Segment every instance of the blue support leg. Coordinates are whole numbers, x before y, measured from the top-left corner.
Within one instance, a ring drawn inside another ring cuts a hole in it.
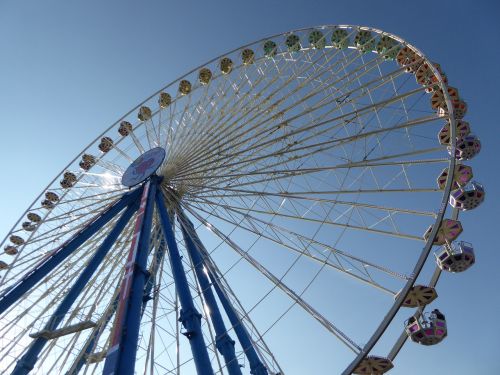
[[[179,207],[178,216],[187,250],[194,266],[195,272],[203,294],[204,300],[210,311],[210,317],[214,327],[216,335],[216,346],[223,357],[230,375],[242,375],[241,369],[235,354],[234,342],[229,335],[217,304],[217,302],[210,285],[210,281],[207,275],[204,271],[204,262],[192,238],[195,231],[194,227]]]
[[[216,277],[209,270],[209,274],[216,292],[233,327],[241,345],[249,362],[251,370],[250,373],[254,375],[268,375],[268,371],[260,359],[256,351],[248,333],[248,332],[233,307],[231,303],[216,281],[215,283]]]
[[[160,191],[156,195],[156,201],[161,223],[166,239],[175,284],[181,305],[180,319],[186,331],[185,335],[189,340],[197,372],[198,375],[214,375],[213,371],[201,329],[201,316],[195,308],[183,266],[181,258],[174,235],[172,224],[165,206],[164,199]]]
[[[62,245],[50,253],[37,264],[32,270],[28,271],[22,279],[11,288],[4,292],[0,297],[0,315],[6,310],[50,272],[68,257],[74,251],[92,236],[131,202],[139,197],[142,189],[137,189],[132,192],[124,194],[121,198],[104,212]]]
[[[110,249],[116,241],[118,237],[134,213],[137,209],[137,205],[133,201],[119,219],[115,226],[101,244],[85,268],[81,273],[69,291],[65,296],[44,327],[44,330],[50,331],[55,330],[80,294]],[[32,343],[27,351],[18,362],[12,374],[13,375],[24,375],[29,373],[34,367],[40,353],[49,339],[42,337],[38,337]]]
[[[148,276],[147,261],[149,250],[151,229],[154,206],[154,200],[159,177],[153,176],[145,184],[137,219],[133,240],[125,268],[125,275],[121,285],[118,310],[116,314],[110,348],[106,357],[103,374],[128,375],[133,375],[135,371],[136,354],[139,335],[141,312],[145,284]]]
[[[254,375],[268,375],[268,371],[260,359],[250,338],[250,336],[231,303],[217,282],[217,276],[212,271],[211,267],[207,266],[207,270],[213,286],[224,309],[234,329],[240,343],[243,348],[250,365],[250,373]],[[201,253],[202,259],[209,256],[201,241],[194,230],[190,233],[196,246],[195,246]],[[183,213],[182,215],[185,220],[189,220]]]

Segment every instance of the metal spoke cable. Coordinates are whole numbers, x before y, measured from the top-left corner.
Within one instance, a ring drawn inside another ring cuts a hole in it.
[[[293,291],[284,284],[275,276],[262,265],[216,228],[210,224],[210,227],[214,234],[222,239],[242,257],[263,274],[267,278],[277,286],[299,305],[303,308],[324,326],[349,348],[355,352],[361,351],[361,347],[360,347],[346,335],[336,327]],[[190,210],[191,214],[206,225],[209,223],[197,214]]]

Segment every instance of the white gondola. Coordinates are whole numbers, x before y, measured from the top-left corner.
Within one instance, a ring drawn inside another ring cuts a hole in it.
[[[421,316],[417,318],[413,316],[405,322],[405,329],[408,336],[411,340],[420,344],[428,346],[430,345],[434,345],[442,341],[447,335],[447,326],[445,317],[437,308],[430,313],[425,313]]]
[[[444,245],[435,255],[437,264],[441,270],[456,273],[465,271],[475,263],[475,253],[472,244],[462,241],[458,243],[452,243]]]
[[[480,152],[481,148],[481,143],[478,137],[472,134],[466,136],[457,140],[455,152],[455,158],[458,160],[469,160],[476,156]],[[449,153],[451,154],[453,150],[449,149]]]
[[[477,207],[484,201],[485,197],[485,192],[483,187],[480,183],[473,181],[468,185],[464,187],[458,189],[452,192],[449,199],[449,202],[452,207],[465,211],[473,209]]]

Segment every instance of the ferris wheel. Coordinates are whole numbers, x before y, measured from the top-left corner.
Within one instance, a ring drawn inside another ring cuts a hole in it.
[[[439,311],[436,284],[442,272],[463,272],[476,261],[472,244],[456,241],[463,230],[457,215],[482,203],[485,189],[473,179],[472,167],[463,163],[478,154],[482,145],[464,118],[468,107],[439,66],[401,38],[373,28],[341,25],[302,29],[265,38],[211,60],[164,87],[104,131],[54,178],[15,224],[2,243],[0,259],[0,370],[5,373],[74,374],[241,374],[268,375],[299,374],[334,368],[332,362],[347,374],[381,374],[389,371],[406,339],[424,345],[436,345],[447,336],[445,312]]]

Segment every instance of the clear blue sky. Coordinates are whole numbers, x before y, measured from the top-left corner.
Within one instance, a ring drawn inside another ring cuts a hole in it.
[[[487,192],[487,202],[477,210],[460,216],[465,229],[461,238],[473,242],[477,255],[477,265],[462,275],[444,275],[438,287],[440,297],[439,306],[449,319],[449,337],[439,346],[428,348],[408,343],[399,356],[393,374],[485,374],[500,373],[500,363],[497,357],[500,352],[498,317],[500,313],[500,304],[497,242],[499,202],[498,110],[500,77],[498,66],[500,55],[500,3],[496,1],[380,1],[211,1],[23,1],[5,0],[0,3],[0,130],[0,157],[2,161],[2,183],[0,187],[0,236],[4,236],[24,210],[52,178],[85,146],[119,117],[158,89],[187,71],[226,51],[269,35],[297,28],[326,24],[347,24],[373,26],[400,36],[419,48],[434,61],[439,63],[470,106],[467,119],[484,144],[482,152],[472,163],[476,179],[484,184]]]

